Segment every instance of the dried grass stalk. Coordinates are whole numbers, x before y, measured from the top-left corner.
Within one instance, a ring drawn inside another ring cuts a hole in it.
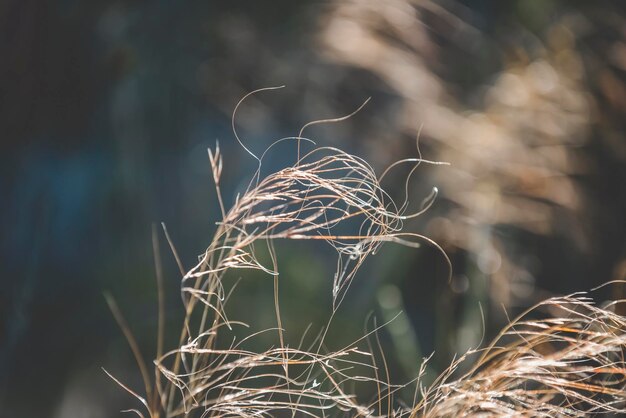
[[[245,193],[226,212],[219,186],[223,163],[219,146],[208,152],[223,219],[218,225],[214,238],[197,265],[183,275],[182,290],[186,313],[178,348],[160,355],[154,360],[157,376],[153,389],[148,389],[145,399],[119,381],[114,380],[143,403],[149,416],[156,417],[392,416],[396,417],[481,415],[578,416],[592,412],[625,412],[624,393],[626,330],[626,320],[606,309],[595,307],[582,295],[552,299],[540,305],[560,311],[560,315],[548,320],[514,320],[487,349],[471,351],[460,358],[427,389],[417,384],[421,391],[420,400],[407,407],[396,407],[395,394],[402,387],[390,384],[384,355],[378,364],[367,340],[376,330],[348,347],[334,352],[322,352],[324,333],[315,342],[316,348],[289,347],[284,344],[277,293],[275,303],[278,328],[270,331],[278,335],[279,344],[262,352],[252,352],[243,348],[246,341],[261,332],[252,332],[244,340],[226,339],[231,330],[246,325],[227,318],[224,307],[228,297],[224,275],[232,269],[257,269],[275,277],[274,286],[279,285],[273,243],[277,239],[322,240],[332,245],[338,254],[337,269],[333,281],[333,314],[341,302],[359,266],[386,241],[416,247],[421,240],[437,245],[422,235],[402,231],[403,221],[425,211],[436,196],[436,188],[417,213],[407,214],[408,197],[399,205],[382,189],[380,181],[390,169],[401,163],[433,162],[415,158],[399,161],[378,177],[366,161],[335,148],[321,147],[300,155],[301,132],[297,137],[283,139],[298,141],[298,155],[294,165],[260,178],[260,169],[265,153],[259,158],[243,146],[259,163],[259,168]],[[356,384],[369,384],[378,389],[378,397],[370,402],[360,401],[350,389]],[[452,379],[459,366],[478,353],[483,354],[471,371],[456,379]],[[254,254],[257,245],[267,246],[273,265],[263,265]],[[354,370],[366,370],[362,376]],[[141,416],[144,412],[129,410]]]

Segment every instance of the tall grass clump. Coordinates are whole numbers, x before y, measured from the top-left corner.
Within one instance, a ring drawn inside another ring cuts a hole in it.
[[[391,383],[384,354],[377,343],[377,326],[351,345],[335,351],[326,349],[326,331],[363,261],[386,241],[416,248],[422,241],[441,249],[424,235],[403,231],[403,222],[424,212],[438,194],[435,188],[417,211],[410,213],[408,196],[396,203],[381,186],[381,179],[398,164],[414,164],[409,177],[420,163],[440,164],[418,157],[398,161],[378,176],[365,160],[333,147],[315,147],[302,133],[310,124],[339,121],[343,118],[308,123],[297,136],[277,140],[260,157],[249,151],[237,135],[234,120],[236,109],[233,115],[233,130],[239,143],[259,164],[247,188],[228,210],[220,192],[223,158],[219,145],[208,154],[222,216],[210,244],[194,267],[186,271],[179,262],[185,316],[177,346],[165,352],[163,345],[163,316],[159,316],[159,334],[153,377],[112,298],[108,300],[115,316],[127,336],[145,382],[143,395],[108,374],[144,406],[130,411],[142,417],[354,417],[434,417],[476,415],[539,416],[580,416],[595,412],[626,413],[625,379],[626,319],[613,312],[612,305],[599,308],[584,293],[546,300],[509,324],[489,346],[466,352],[426,388],[421,382],[425,368],[408,385]],[[279,275],[274,246],[275,240],[323,240],[337,252],[337,266],[332,281],[332,318],[312,343],[291,346],[285,342],[278,296]],[[238,269],[255,269],[273,277],[274,295],[275,329],[249,330],[243,339],[235,329],[248,326],[228,316],[225,307],[229,299],[237,297],[237,289],[226,274]],[[284,141],[297,141],[297,150],[293,164],[263,177],[260,168],[267,153]],[[246,343],[262,333],[274,333],[277,342],[263,351],[250,351]],[[355,387],[371,386],[377,394],[373,399],[359,399]],[[398,392],[411,384],[416,388],[413,399],[398,400]],[[548,308],[555,315],[542,319],[529,319],[540,309]],[[157,280],[163,281],[160,265],[157,261]],[[159,306],[162,314],[163,294],[159,290]],[[257,257],[261,248],[266,257]]]

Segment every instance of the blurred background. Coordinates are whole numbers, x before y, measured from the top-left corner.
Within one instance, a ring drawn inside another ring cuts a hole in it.
[[[348,115],[370,96],[370,104],[347,122],[310,128],[307,134],[321,145],[338,147],[367,159],[379,174],[395,160],[417,156],[415,138],[421,126],[420,145],[424,158],[449,162],[451,166],[420,166],[409,187],[413,209],[437,185],[441,195],[428,213],[406,225],[406,230],[428,235],[443,247],[453,262],[452,281],[441,253],[427,246],[417,250],[387,245],[360,270],[330,332],[330,348],[338,348],[362,334],[366,315],[373,311],[380,322],[403,313],[380,334],[394,377],[403,382],[416,374],[422,357],[435,352],[428,372],[437,374],[454,356],[493,336],[514,314],[546,297],[590,288],[626,276],[626,5],[619,2],[458,0],[212,1],[60,1],[6,0],[0,3],[0,258],[0,417],[110,417],[136,403],[102,373],[102,366],[137,390],[141,385],[131,353],[103,298],[105,290],[113,294],[149,360],[154,356],[156,336],[156,290],[151,238],[152,223],[165,222],[187,269],[209,243],[219,214],[206,149],[219,140],[224,156],[223,191],[227,206],[245,187],[256,165],[234,140],[229,119],[238,100],[256,88],[286,84],[286,88],[253,96],[242,105],[237,118],[238,131],[249,148],[259,153],[274,139],[295,134],[306,121]],[[308,323],[320,327],[328,320],[334,259],[329,248],[298,242],[278,244],[283,318],[290,339],[297,342]],[[271,279],[243,271],[241,286],[229,306],[232,319],[253,319],[266,328],[274,325]],[[166,278],[167,347],[173,347],[181,325],[180,274],[163,239],[161,245]],[[382,183],[400,200],[404,192],[404,166]],[[277,153],[264,168],[280,168],[291,161],[288,153]],[[625,297],[619,287],[607,286],[600,298]]]

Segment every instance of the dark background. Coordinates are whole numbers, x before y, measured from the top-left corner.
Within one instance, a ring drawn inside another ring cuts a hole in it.
[[[626,268],[626,9],[617,2],[538,1],[274,1],[270,2],[60,1],[4,0],[0,5],[0,417],[106,417],[135,403],[101,372],[102,367],[139,389],[138,373],[126,344],[105,303],[102,292],[112,292],[149,359],[155,347],[156,297],[151,239],[152,223],[165,222],[187,269],[208,244],[219,216],[206,151],[218,140],[225,156],[222,188],[227,204],[244,188],[255,167],[250,157],[235,143],[229,122],[238,99],[256,88],[287,84],[285,89],[258,94],[243,104],[236,123],[247,145],[259,153],[274,139],[294,134],[309,120],[346,115],[372,96],[367,108],[344,123],[313,128],[307,133],[321,145],[335,146],[366,158],[379,173],[393,161],[416,155],[414,139],[421,125],[421,149],[426,158],[451,162],[451,167],[420,167],[410,186],[414,209],[434,185],[442,192],[431,211],[405,227],[437,240],[454,262],[453,280],[448,284],[444,258],[433,248],[411,250],[388,245],[360,271],[330,335],[337,346],[361,334],[365,316],[372,310],[382,320],[404,312],[382,335],[394,375],[404,380],[417,370],[421,357],[435,350],[431,372],[443,370],[453,355],[477,344],[483,335],[482,315],[489,338],[517,311],[551,295],[587,289],[625,276]],[[307,243],[279,243],[285,323],[295,341],[309,322],[321,325],[327,319],[334,261],[328,248]],[[272,327],[271,281],[261,275],[247,274],[229,309]],[[166,278],[168,347],[173,346],[182,315],[177,267],[162,241]],[[402,198],[405,171],[399,170],[385,183],[394,197]],[[285,166],[292,157],[278,152],[266,168]],[[621,288],[608,286],[600,297],[624,297]]]

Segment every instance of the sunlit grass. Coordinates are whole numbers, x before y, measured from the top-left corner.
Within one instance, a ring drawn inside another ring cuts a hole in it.
[[[611,305],[599,308],[584,293],[546,300],[509,324],[492,344],[466,352],[428,387],[421,385],[426,359],[414,381],[398,384],[391,382],[387,361],[376,334],[383,325],[374,325],[362,338],[338,350],[328,350],[325,339],[333,318],[363,261],[387,242],[413,247],[425,243],[440,248],[426,236],[403,230],[403,221],[421,214],[435,201],[436,188],[416,212],[408,213],[408,196],[396,203],[381,186],[381,179],[398,164],[439,164],[419,157],[398,161],[378,176],[365,160],[335,148],[315,146],[303,136],[304,127],[297,136],[279,139],[259,157],[246,148],[236,133],[233,115],[233,129],[240,144],[259,164],[245,192],[227,209],[219,190],[224,158],[218,145],[208,153],[222,215],[211,243],[196,265],[187,272],[180,263],[185,314],[178,345],[166,351],[163,346],[163,318],[159,316],[159,337],[153,377],[113,300],[109,303],[130,343],[146,383],[143,395],[110,376],[143,404],[143,408],[129,410],[140,416],[161,417],[191,416],[196,417],[352,416],[434,417],[475,415],[542,416],[579,416],[597,412],[626,413],[625,380],[626,319],[612,312]],[[331,319],[324,329],[308,343],[291,346],[285,343],[278,293],[279,277],[274,246],[275,240],[321,240],[332,246],[338,255],[333,282]],[[274,278],[274,304],[266,308],[274,312],[277,327],[256,331],[226,314],[227,300],[237,297],[237,287],[225,274],[238,269],[260,271]],[[294,164],[261,178],[264,156],[285,141],[298,141]],[[275,336],[275,344],[261,351],[249,350],[247,342],[267,332]],[[541,320],[527,319],[529,313],[548,306],[555,315]],[[413,385],[416,393],[413,399],[399,399],[398,392]],[[362,400],[357,389],[368,385],[377,396]],[[456,372],[469,362],[474,366],[459,377]],[[157,277],[162,281],[161,264],[157,261]],[[259,251],[270,255],[260,262]],[[162,290],[158,299],[162,310]],[[242,339],[240,328],[247,332]]]

